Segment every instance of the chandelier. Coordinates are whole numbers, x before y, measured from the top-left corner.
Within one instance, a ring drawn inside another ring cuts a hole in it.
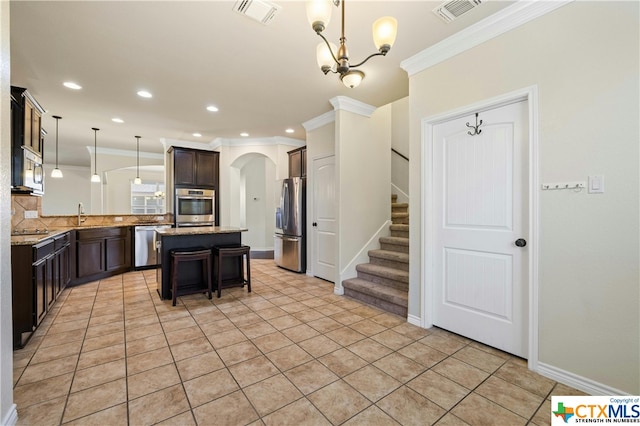
[[[349,88],[356,88],[365,76],[364,72],[353,69],[362,65],[375,56],[385,56],[391,48],[395,40],[397,32],[397,20],[392,17],[381,17],[373,23],[373,39],[378,52],[371,54],[362,61],[354,65],[350,64],[345,35],[345,0],[308,0],[306,7],[307,17],[313,29],[323,40],[317,47],[316,52],[318,65],[325,75],[330,72],[339,74],[342,82]],[[341,2],[341,15],[342,21],[340,43],[339,49],[324,37],[322,33],[330,21],[332,6],[339,7]]]

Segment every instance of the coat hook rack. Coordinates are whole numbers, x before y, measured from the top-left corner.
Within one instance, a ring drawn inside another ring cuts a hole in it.
[[[468,134],[472,136],[477,135],[478,135],[483,131],[478,128],[483,124],[483,119],[478,122],[478,118],[479,113],[475,114],[476,121],[476,125],[474,126],[470,125],[467,121],[466,126],[474,130],[473,131],[468,131]]]
[[[575,181],[573,182],[569,182],[547,183],[543,183],[541,190],[574,190],[575,192],[579,192],[586,187],[585,181]]]

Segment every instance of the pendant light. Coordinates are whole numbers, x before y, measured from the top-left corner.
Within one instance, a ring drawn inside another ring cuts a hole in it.
[[[378,51],[370,55],[356,65],[351,63],[346,43],[345,30],[345,0],[308,0],[306,7],[308,21],[318,36],[323,40],[316,49],[317,62],[321,70],[325,75],[330,72],[338,74],[344,85],[350,88],[356,88],[365,76],[364,72],[354,69],[362,65],[375,56],[386,56],[395,42],[397,31],[397,20],[390,16],[379,18],[373,25],[373,41]],[[340,46],[336,48],[335,44],[329,42],[322,33],[327,26],[331,18],[332,6],[341,7],[341,36],[339,40]]]
[[[94,129],[94,173],[91,178],[91,182],[98,183],[102,182],[101,181],[100,177],[97,173],[97,131],[101,129],[96,128],[92,128],[93,131]]]
[[[58,167],[58,121],[63,117],[57,116],[52,116],[56,121],[56,159],[55,168],[52,170],[51,175],[52,178],[60,178],[64,177],[62,172]]]
[[[133,182],[134,184],[138,185],[142,183],[142,181],[140,177],[139,176],[139,139],[142,137],[140,136],[135,136],[135,137],[137,140],[137,173],[136,177]]]

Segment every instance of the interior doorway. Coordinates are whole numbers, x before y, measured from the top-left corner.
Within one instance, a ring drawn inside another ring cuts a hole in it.
[[[231,164],[230,173],[230,210],[229,225],[248,229],[241,237],[244,244],[251,246],[251,256],[257,258],[273,258],[273,238],[275,230],[275,208],[276,164],[268,157],[259,153],[248,153],[239,157]]]
[[[423,175],[421,186],[423,209],[421,213],[421,283],[422,289],[421,324],[426,327],[437,325],[487,344],[528,359],[530,368],[536,369],[538,344],[537,221],[538,198],[537,145],[537,87],[528,88],[423,120],[423,143],[422,147]],[[485,132],[478,138],[478,130]]]

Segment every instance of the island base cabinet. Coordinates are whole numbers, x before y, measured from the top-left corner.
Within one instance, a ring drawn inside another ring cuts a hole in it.
[[[195,247],[212,249],[216,246],[237,246],[241,245],[241,236],[240,231],[230,233],[196,234],[176,235],[160,235],[160,244],[157,248],[160,261],[160,266],[157,271],[157,290],[160,298],[165,300],[172,299],[171,284],[171,250],[177,249],[180,250]],[[178,285],[204,281],[200,271],[199,265],[189,268],[181,268],[178,278]],[[230,281],[235,279],[239,281],[240,259],[227,259],[223,265],[223,281]],[[215,280],[218,272],[213,270],[213,257],[210,263],[211,267],[212,283],[215,289]]]

